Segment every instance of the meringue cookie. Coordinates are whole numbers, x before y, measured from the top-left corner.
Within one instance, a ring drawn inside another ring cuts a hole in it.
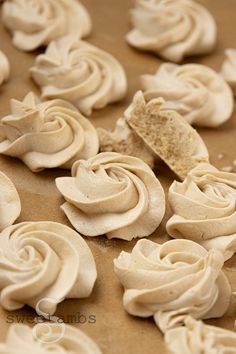
[[[236,250],[236,174],[220,171],[209,164],[201,164],[191,171],[182,183],[176,181],[170,186],[168,199],[174,214],[167,223],[166,227],[168,234],[175,238],[183,238],[190,239],[199,243],[207,249],[215,248],[220,250],[224,253],[225,259],[230,258]]]
[[[206,8],[194,1],[190,0],[136,0],[136,6],[131,13],[131,20],[134,28],[126,37],[129,44],[139,49],[153,52],[170,61],[179,62],[186,56],[205,54],[210,53],[214,48],[216,43],[217,31],[216,24],[213,17]]]
[[[8,59],[5,54],[1,51],[0,52],[0,85],[8,79],[10,74],[10,65]]]
[[[15,100],[11,100],[11,108],[12,114],[3,118],[0,123],[0,153],[8,156],[17,157],[23,161],[33,172],[38,172],[46,168],[52,168],[57,167],[66,168],[70,168],[75,160],[82,158],[88,158],[95,155],[98,152],[99,146],[98,136],[96,130],[90,122],[78,112],[76,108],[66,101],[62,100],[53,100],[45,102],[38,102],[33,93],[29,93],[22,102]]]
[[[72,177],[62,177],[56,179],[57,188],[67,201],[61,207],[75,229],[87,236],[97,236],[105,234],[109,239],[114,238],[118,238],[126,240],[131,240],[137,237],[146,237],[156,230],[163,218],[165,211],[165,197],[163,189],[160,183],[148,165],[147,165],[140,159],[111,152],[104,152],[86,161],[77,161],[72,168]]]
[[[164,161],[170,168],[175,173],[182,179],[184,179],[189,171],[200,163],[203,162],[209,162],[209,154],[207,148],[198,132],[186,122],[184,118],[174,110],[166,107],[165,102],[161,97],[154,99],[147,102],[142,92],[138,91],[135,95],[132,103],[125,112],[124,116],[125,116],[127,122],[134,131],[150,149],[153,153]]]
[[[149,100],[155,98],[162,97],[166,100],[165,105],[170,108],[175,110],[185,118],[188,123],[206,127],[216,127],[228,120],[231,116],[233,111],[234,105],[232,90],[226,82],[220,75],[210,68],[206,66],[198,64],[190,64],[180,65],[168,63],[162,63],[155,75],[145,75],[141,76],[141,80],[142,88],[145,92],[145,98]]]
[[[197,321],[189,317],[185,322],[185,327],[180,327],[171,329],[165,333],[165,342],[168,349],[171,354],[236,354],[236,334],[235,332],[220,328],[214,326],[206,325],[201,321]]]
[[[0,343],[0,354],[16,354],[29,353],[52,354],[93,354],[102,354],[96,343],[93,340],[80,330],[72,326],[63,324],[63,328],[66,328],[62,338],[61,333],[61,324],[49,323],[45,323],[43,324],[39,324],[33,327],[33,330],[28,326],[21,324],[13,324],[8,331],[5,343]]]
[[[228,83],[231,87],[234,93],[235,96],[236,94],[236,49],[227,49],[225,52],[226,58],[222,66],[221,73],[224,78]]]
[[[13,33],[13,44],[19,49],[25,51],[31,51],[41,46],[44,46],[50,43],[51,41],[71,33],[76,34],[80,39],[90,34],[92,25],[90,17],[86,9],[79,1],[75,0],[8,0],[4,2],[2,9],[2,18],[4,25]]]
[[[126,75],[122,66],[113,56],[102,50],[84,41],[79,41],[76,37],[71,35],[54,42],[50,43],[45,53],[37,57],[34,65],[30,70],[32,77],[42,90],[42,97],[47,98],[60,98],[65,99],[73,103],[80,111],[86,115],[90,115],[93,109],[100,109],[104,107],[109,103],[115,102],[120,100],[126,95],[127,89],[127,82]]]
[[[16,219],[17,219],[20,214],[21,210],[21,203],[20,198],[16,189],[13,183],[12,182],[4,173],[0,172],[0,230],[2,230],[8,226],[12,225]]]
[[[0,288],[1,294],[0,301],[3,308],[9,311],[20,309],[26,304],[36,309],[40,307],[40,311],[47,314],[53,314],[56,310],[56,305],[64,299],[69,298],[86,298],[91,294],[97,275],[96,266],[91,251],[83,239],[79,234],[62,224],[51,222],[24,222],[7,228],[1,233],[0,242]]]
[[[188,240],[172,240],[161,245],[145,239],[138,241],[131,253],[121,252],[118,258],[114,260],[115,272],[124,288],[123,304],[128,313],[136,316],[145,317],[153,316],[158,327],[164,332],[168,329],[182,324],[186,316],[190,315],[197,319],[211,318],[223,316],[229,306],[231,294],[231,288],[227,278],[222,271],[224,262],[223,255],[217,250],[212,249],[208,252],[198,244]]]
[[[153,169],[154,167],[155,161],[157,158],[153,152],[149,148],[145,143],[126,122],[125,118],[119,118],[116,123],[115,128],[113,132],[102,128],[98,128],[97,130],[99,138],[100,152],[111,152],[111,151],[140,158],[142,160],[146,163]]]

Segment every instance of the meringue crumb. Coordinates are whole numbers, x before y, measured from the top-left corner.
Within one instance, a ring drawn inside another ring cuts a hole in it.
[[[218,159],[221,160],[222,160],[224,156],[223,153],[219,153],[221,154],[218,154]]]
[[[233,171],[233,167],[231,166],[224,166],[226,167],[222,167],[221,170],[225,172],[232,172]]]

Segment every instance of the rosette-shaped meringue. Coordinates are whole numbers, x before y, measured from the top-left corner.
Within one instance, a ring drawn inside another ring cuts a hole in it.
[[[165,333],[165,341],[167,348],[171,354],[236,354],[236,333],[232,331],[220,328],[214,326],[206,325],[201,321],[197,321],[189,317],[185,322],[185,327],[180,327],[171,329]]]
[[[231,257],[236,250],[236,174],[220,171],[209,164],[201,164],[191,171],[182,183],[174,181],[169,190],[169,202],[174,214],[167,223],[166,228],[170,236],[177,238],[184,238],[193,240],[199,243],[208,249],[215,248],[220,249],[224,254],[226,259]]]
[[[14,324],[9,329],[5,343],[0,343],[0,354],[15,354],[19,353],[48,354],[101,354],[101,352],[97,345],[93,340],[80,330],[69,325],[63,325],[63,337],[62,334],[61,324],[49,323],[37,324],[33,329],[25,325],[19,324]]]
[[[50,43],[45,53],[37,57],[34,67],[30,70],[33,78],[37,84],[41,87],[43,98],[60,98],[68,100],[76,106],[80,111],[86,115],[90,115],[93,109],[99,109],[104,107],[109,103],[115,102],[121,100],[125,95],[127,91],[127,82],[126,75],[122,66],[113,56],[102,50],[86,42],[78,40],[75,36],[68,36],[54,42]]]
[[[2,17],[4,25],[13,33],[13,44],[19,49],[25,51],[30,51],[42,46],[48,45],[51,41],[71,33],[76,34],[80,39],[91,33],[91,19],[85,7],[77,0],[6,0],[3,5],[2,12]]]
[[[231,87],[234,93],[235,96],[236,94],[236,49],[228,49],[225,51],[226,57],[226,58],[222,66],[221,74]]]
[[[125,309],[131,314],[136,316],[145,317],[153,316],[156,323],[164,333],[169,328],[182,324],[186,316],[190,315],[197,319],[219,317],[223,316],[229,307],[231,295],[231,288],[227,278],[222,271],[224,262],[223,255],[217,250],[212,249],[208,252],[198,244],[188,240],[172,240],[161,245],[145,239],[138,241],[131,253],[121,252],[120,256],[114,261],[115,271],[125,290],[123,301]]]
[[[136,6],[131,13],[131,20],[134,28],[127,36],[127,40],[129,44],[139,49],[144,50],[151,51],[170,61],[179,62],[186,56],[205,54],[211,52],[215,46],[217,31],[215,22],[212,16],[207,9],[195,1],[189,0],[136,0]]]
[[[163,189],[160,183],[148,165],[141,160],[133,157],[111,152],[104,152],[86,161],[83,160],[75,162],[72,168],[72,177],[61,177],[56,179],[56,186],[67,201],[61,207],[75,229],[87,236],[97,236],[106,234],[109,239],[114,238],[118,238],[126,240],[132,240],[133,238],[149,236],[158,227],[162,220],[165,212],[165,197]]]
[[[0,239],[0,290],[1,292],[0,301],[3,308],[10,311],[20,309],[26,304],[46,314],[53,314],[56,310],[56,305],[64,299],[69,298],[83,298],[87,297],[91,294],[97,275],[96,268],[92,253],[86,243],[80,235],[71,229],[62,224],[51,222],[24,222],[7,228],[2,231]]]
[[[33,172],[38,172],[46,168],[52,168],[56,167],[67,168],[71,168],[73,162],[79,159],[94,156],[98,152],[99,146],[98,136],[96,130],[90,122],[78,112],[76,108],[66,101],[62,100],[53,100],[45,102],[38,102],[33,94],[29,93],[22,102],[15,100],[11,100],[11,108],[12,114],[3,118],[0,123],[0,153],[8,156],[17,157],[23,161]]]
[[[4,229],[4,228],[13,224],[20,214],[21,210],[21,202],[17,191],[13,183],[12,182],[4,173],[0,172],[0,230]]]
[[[8,59],[5,54],[1,51],[0,52],[0,85],[8,79],[10,72],[10,67]]]
[[[185,118],[189,124],[194,124],[199,126],[216,127],[223,123],[231,117],[233,111],[234,105],[232,90],[222,77],[212,69],[206,66],[198,64],[190,64],[180,65],[168,63],[163,63],[159,68],[155,75],[145,75],[141,76],[142,89],[145,91],[145,98],[149,100],[155,98],[162,97],[166,100],[165,105],[171,109],[175,110]]]

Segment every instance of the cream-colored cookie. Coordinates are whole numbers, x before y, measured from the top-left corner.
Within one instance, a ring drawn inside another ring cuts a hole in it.
[[[105,234],[109,239],[114,238],[118,238],[126,240],[132,240],[133,238],[149,236],[158,227],[162,220],[165,212],[165,197],[163,189],[159,181],[154,174],[150,167],[141,160],[133,157],[112,152],[103,152],[86,161],[82,160],[76,162],[72,168],[72,177],[61,177],[56,179],[56,186],[67,201],[61,207],[73,226],[82,234],[88,236],[97,236]]]
[[[224,254],[226,259],[230,258],[236,250],[236,174],[217,170],[215,167],[209,164],[202,164],[191,171],[182,183],[174,181],[169,190],[169,202],[174,214],[167,223],[166,227],[167,231],[172,237],[190,239],[201,244],[208,249],[215,248],[221,250]]]
[[[40,323],[36,325],[32,329],[26,325],[20,324],[13,324],[8,331],[5,343],[0,343],[0,354],[20,354],[24,353],[57,354],[102,354],[102,353],[96,343],[89,337],[79,329],[66,324],[58,323],[52,323],[49,322],[45,323]]]
[[[20,198],[16,189],[13,183],[12,182],[4,173],[0,172],[0,230],[3,230],[4,228],[13,224],[20,214],[21,210],[21,203]]]
[[[76,34],[80,39],[90,34],[92,25],[90,17],[85,7],[77,0],[5,0],[2,9],[2,20],[7,29],[11,31],[13,36],[13,44],[19,49],[25,51],[31,51],[48,44],[53,40],[69,34]]]
[[[209,127],[217,127],[229,119],[232,114],[234,106],[233,94],[231,89],[225,80],[220,75],[210,68],[206,66],[198,64],[190,64],[180,65],[169,63],[162,63],[155,75],[141,75],[141,84],[145,94],[145,98],[149,100],[154,98],[163,97],[166,102],[166,106],[176,111],[183,116],[188,123],[200,126]]]
[[[140,158],[152,168],[154,167],[155,159],[156,159],[155,155],[148,147],[140,137],[129,126],[124,118],[121,118],[117,120],[115,128],[113,132],[111,132],[105,129],[99,128],[97,130],[99,138],[99,144],[101,152],[115,152]]]
[[[7,57],[1,50],[0,52],[0,85],[1,85],[9,78],[10,72],[10,65]]]
[[[127,89],[127,81],[125,72],[118,60],[108,53],[86,42],[78,40],[76,36],[70,36],[63,38],[55,42],[50,43],[45,53],[40,55],[36,59],[35,64],[30,71],[34,81],[38,84],[42,91],[42,97],[46,99],[59,98],[67,100],[72,103],[85,115],[90,115],[93,109],[100,109],[106,106],[107,104],[121,100],[126,95]]]
[[[182,179],[184,179],[188,172],[194,167],[200,163],[209,161],[209,157],[207,149],[199,134],[186,122],[184,118],[175,111],[165,106],[165,102],[162,98],[153,99],[146,103],[143,93],[140,91],[135,95],[132,103],[125,113],[125,117],[127,122],[138,135],[154,153],[158,156]]]
[[[171,329],[165,333],[165,342],[168,350],[170,354],[236,354],[236,333],[232,331],[217,327],[208,325],[206,325],[201,321],[197,321],[190,317],[186,319],[185,326],[180,327]]]
[[[98,152],[99,146],[98,136],[96,130],[90,122],[73,106],[69,102],[59,99],[43,102],[38,102],[35,96],[30,92],[22,102],[15,100],[11,100],[11,114],[3,118],[0,122],[0,153],[5,155],[19,158],[34,172],[38,172],[46,168],[53,168],[57,167],[66,168],[71,168],[73,162],[79,159],[94,156]]]
[[[186,317],[190,315],[197,319],[201,319],[214,318],[223,316],[229,307],[231,296],[231,288],[227,278],[222,271],[224,260],[222,253],[213,249],[208,252],[198,244],[188,240],[173,240],[166,242],[162,245],[148,240],[143,239],[138,241],[131,253],[122,252],[114,262],[115,272],[124,288],[123,304],[128,313],[136,316],[145,317],[153,316],[158,327],[164,332],[168,329],[183,324]]]
[[[216,43],[217,31],[215,20],[207,9],[195,1],[189,0],[136,0],[135,8],[131,12],[131,19],[134,29],[129,32],[126,38],[129,44],[139,49],[154,52],[168,61],[179,62],[186,56],[195,55],[206,54],[210,52],[214,49]]]
[[[57,304],[68,298],[87,298],[92,292],[97,275],[96,267],[92,253],[86,243],[80,235],[65,225],[53,222],[24,222],[7,228],[2,231],[0,238],[0,289],[1,293],[0,302],[2,307],[10,312],[22,308],[25,304],[48,314],[53,314],[56,310]]]
[[[224,78],[228,83],[231,87],[233,91],[235,96],[236,96],[236,49],[226,49],[225,52],[226,59],[224,61],[222,66],[221,73]]]

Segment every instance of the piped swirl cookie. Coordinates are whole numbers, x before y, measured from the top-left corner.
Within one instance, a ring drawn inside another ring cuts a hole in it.
[[[205,54],[210,52],[215,48],[217,32],[216,24],[213,17],[206,8],[194,1],[190,0],[136,0],[136,6],[131,12],[131,21],[134,28],[128,34],[126,38],[129,44],[139,49],[153,52],[158,55],[169,61],[176,62],[180,62],[185,56]]]
[[[127,89],[127,82],[126,75],[122,66],[112,55],[86,42],[78,40],[77,36],[68,36],[50,44],[45,53],[37,57],[34,65],[30,70],[34,81],[38,84],[42,91],[42,97],[47,99],[50,98],[59,98],[68,100],[72,103],[85,115],[90,115],[94,109],[100,109],[106,106],[107,104],[121,100],[126,95]]]
[[[57,167],[66,168],[70,168],[77,159],[93,157],[98,152],[99,144],[97,132],[89,120],[82,116],[75,107],[66,101],[60,99],[43,102],[38,102],[35,96],[30,92],[22,102],[15,100],[11,100],[11,114],[3,118],[0,123],[0,153],[5,155],[19,158],[34,172],[38,172],[46,168],[53,168]]]
[[[170,354],[236,354],[236,333],[232,331],[217,327],[208,325],[206,325],[201,321],[197,321],[190,317],[185,322],[185,326],[180,327],[171,329],[165,333],[165,342],[168,350]]]
[[[174,215],[168,221],[166,227],[167,231],[172,237],[190,239],[201,244],[207,249],[216,248],[221,250],[224,254],[226,259],[231,257],[236,250],[236,210],[235,206],[236,200],[236,174],[220,171],[210,164],[201,164],[191,171],[182,183],[176,181],[170,186],[168,199]]]
[[[162,220],[165,212],[165,197],[163,189],[160,183],[148,165],[147,165],[140,159],[116,153],[112,153],[105,152],[87,160],[76,161],[72,168],[72,177],[61,177],[56,179],[56,185],[66,201],[61,207],[75,229],[84,235],[89,236],[97,236],[105,234],[109,239],[114,238],[118,238],[126,240],[132,240],[133,238],[149,236],[158,227]]]
[[[96,343],[89,337],[79,329],[69,325],[52,323],[41,323],[33,327],[33,329],[23,324],[13,324],[8,331],[5,343],[0,343],[0,354],[32,353],[49,354],[102,354]]]
[[[2,230],[8,226],[12,225],[16,219],[17,219],[20,214],[21,210],[21,203],[20,198],[16,189],[12,181],[2,172],[0,172],[0,230]]]
[[[56,310],[57,304],[65,299],[72,298],[87,298],[92,292],[97,275],[96,267],[92,253],[86,243],[80,235],[65,225],[53,222],[24,222],[7,228],[2,231],[0,238],[0,290],[1,294],[0,299],[1,306],[8,311],[13,311],[22,308],[25,304],[45,314],[53,314]]]
[[[69,34],[76,34],[80,39],[90,34],[92,26],[90,16],[84,6],[77,0],[5,0],[2,9],[2,19],[5,26],[13,34],[13,44],[19,49],[25,51],[31,51],[50,43],[51,41]]]
[[[227,278],[222,271],[224,260],[222,253],[213,249],[208,252],[201,246],[189,240],[173,240],[160,244],[145,239],[138,241],[131,253],[122,252],[114,262],[115,272],[124,288],[123,304],[128,313],[140,317],[148,317],[153,316],[158,327],[164,332],[168,329],[183,324],[186,316],[190,315],[197,319],[217,318],[223,316],[229,307],[231,295],[231,288]]]
[[[210,68],[206,66],[198,64],[190,64],[180,65],[168,63],[162,63],[155,75],[145,75],[141,76],[141,84],[147,100],[160,97],[164,98],[166,102],[166,106],[176,111],[184,117],[189,124],[207,127],[217,127],[226,121],[231,117],[234,107],[234,103],[232,91],[228,84],[220,75]]]

